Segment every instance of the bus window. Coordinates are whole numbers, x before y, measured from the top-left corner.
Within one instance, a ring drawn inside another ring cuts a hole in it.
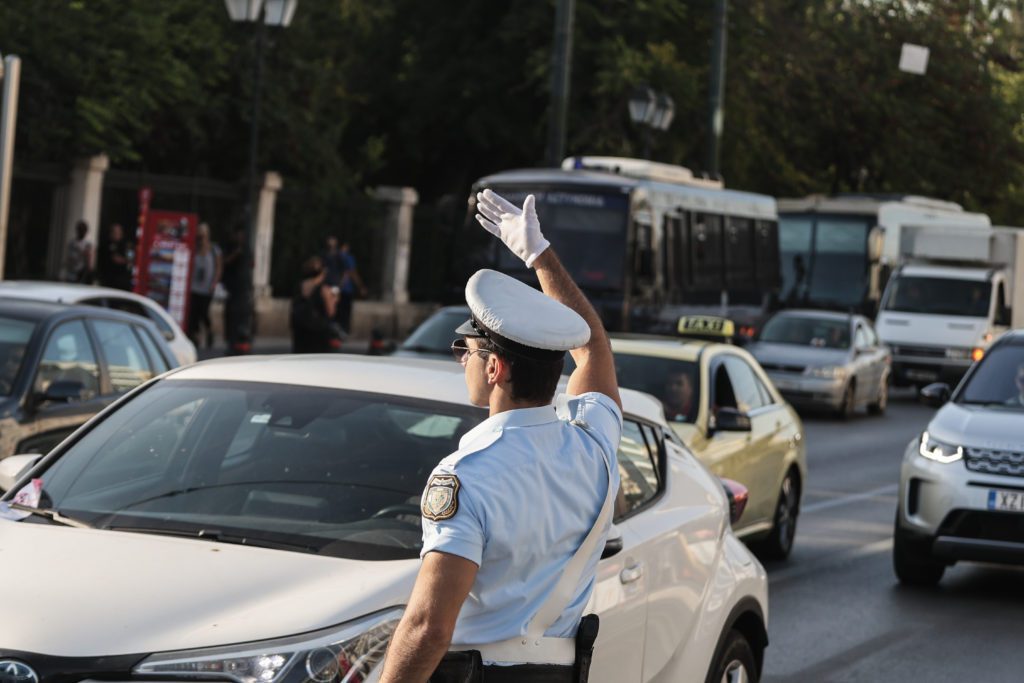
[[[754,262],[755,277],[757,288],[762,291],[774,291],[779,287],[781,281],[779,267],[779,244],[778,225],[775,221],[757,220],[754,239],[755,241],[754,252],[756,256]]]
[[[702,290],[721,290],[724,285],[722,275],[723,269],[722,216],[695,212],[691,229],[690,249],[691,281],[694,288]]]
[[[810,279],[810,288],[816,304],[846,308],[859,306],[866,294],[868,221],[863,217],[841,216],[818,216],[815,230],[814,257]]]
[[[805,215],[782,215],[779,221],[779,257],[782,279],[780,290],[780,300],[791,306],[802,305],[806,296],[811,258],[813,217]]]
[[[754,245],[753,220],[748,218],[728,217],[726,221],[725,235],[726,285],[729,290],[753,290],[757,286],[754,275],[755,259],[753,251]]]
[[[654,277],[654,263],[652,226],[647,216],[647,220],[636,220],[634,224],[634,238],[633,271],[637,284],[644,286],[653,285]]]

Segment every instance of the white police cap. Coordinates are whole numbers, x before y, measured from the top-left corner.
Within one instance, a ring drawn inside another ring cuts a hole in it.
[[[457,334],[488,338],[499,348],[515,355],[520,355],[542,360],[562,357],[565,351],[581,347],[590,340],[590,328],[584,319],[572,309],[518,280],[493,270],[484,269],[478,271],[468,280],[465,292],[466,300],[473,317],[455,330]]]

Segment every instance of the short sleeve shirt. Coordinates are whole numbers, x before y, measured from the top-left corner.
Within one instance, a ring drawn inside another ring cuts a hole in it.
[[[559,408],[552,406],[505,411],[489,418],[462,437],[459,450],[442,460],[432,473],[423,496],[423,556],[436,550],[468,559],[479,566],[476,579],[457,621],[452,642],[462,645],[491,643],[522,635],[556,585],[560,575],[596,521],[610,485],[615,492],[620,484],[616,456],[622,429],[622,414],[612,398],[594,392],[575,397],[559,397]],[[592,592],[597,565],[611,521],[587,564],[573,599],[546,635],[556,637],[572,637]]]

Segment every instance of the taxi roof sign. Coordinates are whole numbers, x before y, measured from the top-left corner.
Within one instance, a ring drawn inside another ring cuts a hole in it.
[[[684,316],[679,319],[677,330],[680,335],[684,336],[727,340],[735,335],[735,326],[732,320],[721,317],[697,315],[695,316]]]

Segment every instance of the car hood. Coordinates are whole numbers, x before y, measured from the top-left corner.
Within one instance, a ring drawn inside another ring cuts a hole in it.
[[[1024,421],[1024,414],[1019,410],[1003,408],[989,408],[981,406],[966,406],[953,403],[948,403],[938,411],[928,427],[929,434],[942,441],[957,445],[998,450],[1024,451],[1024,431],[1020,427]]]
[[[213,646],[288,636],[339,624],[386,607],[405,604],[419,566],[418,560],[370,562],[135,533],[0,521],[0,562],[3,566],[0,595],[6,617],[0,620],[0,642],[3,648],[54,655],[86,657],[145,653]]]
[[[849,350],[821,348],[801,345],[758,342],[748,346],[747,349],[760,364],[769,366],[780,365],[799,367],[834,365],[845,365],[849,359]],[[776,368],[765,368],[772,371]]]
[[[979,344],[988,324],[986,318],[919,314],[890,311],[879,312],[876,322],[876,327],[879,338],[886,344],[924,345],[957,348],[971,347]]]

